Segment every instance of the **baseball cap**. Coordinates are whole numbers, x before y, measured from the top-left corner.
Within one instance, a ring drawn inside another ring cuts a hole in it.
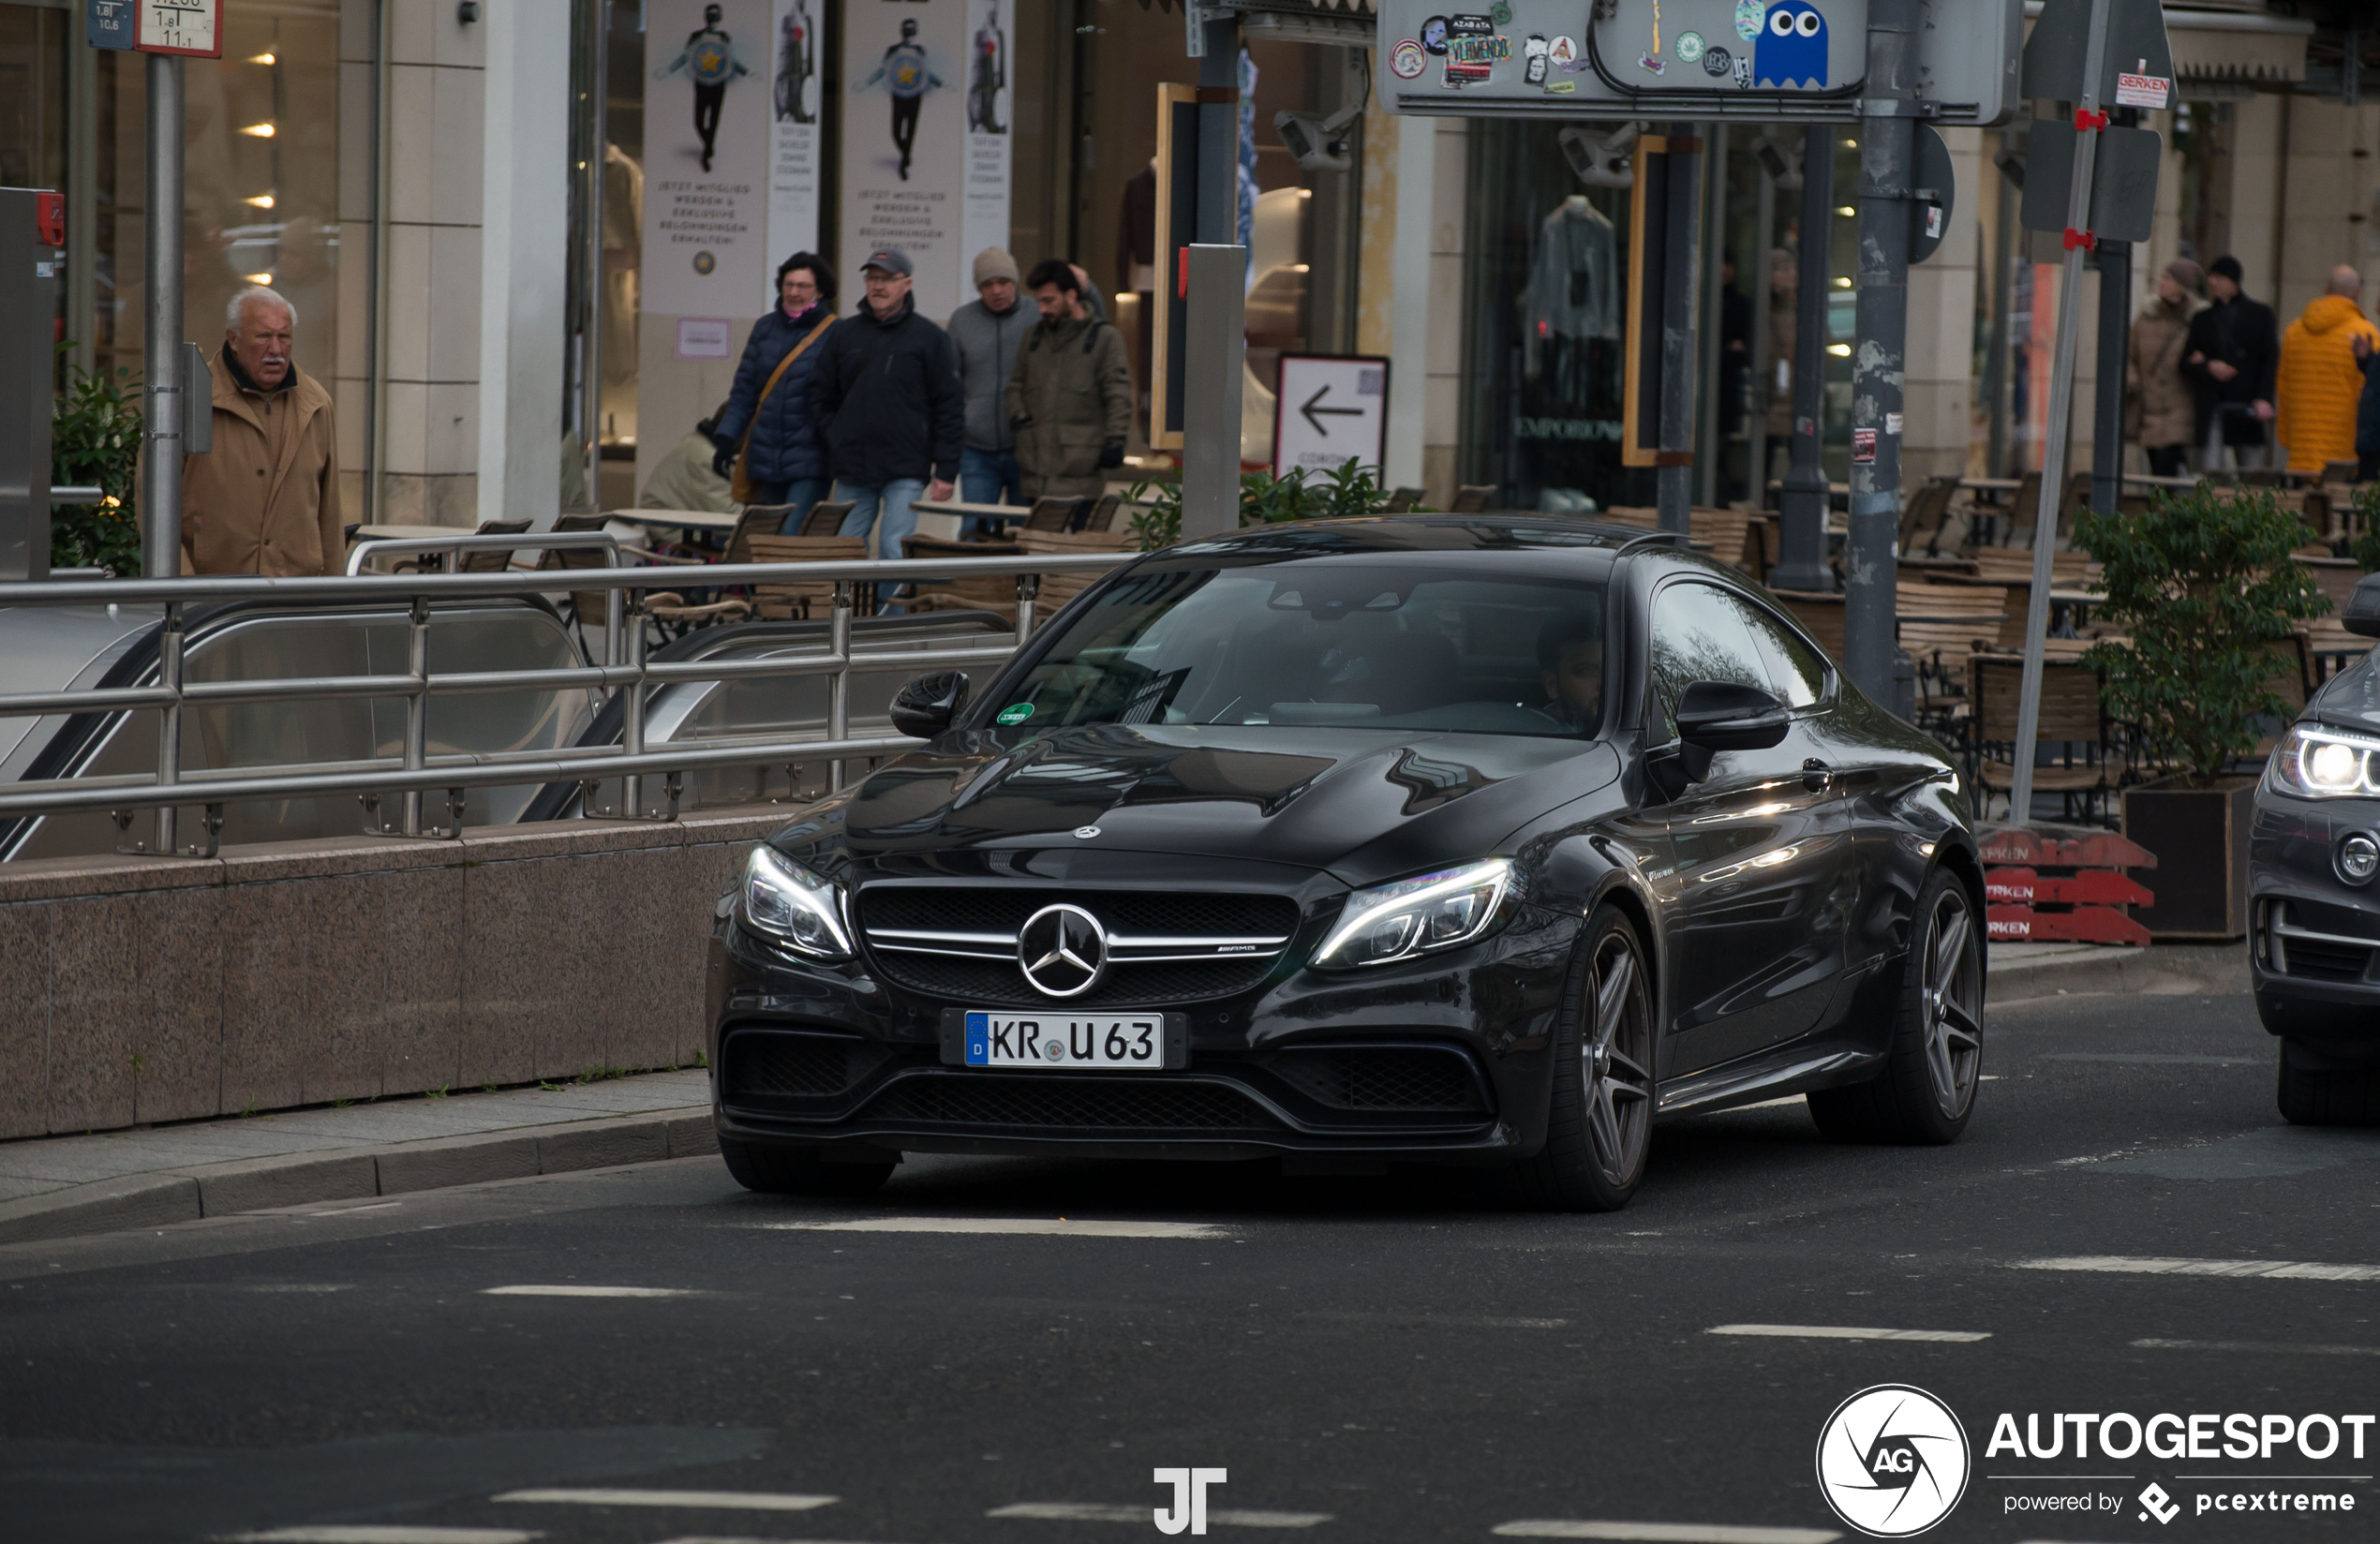
[[[890,274],[905,276],[913,275],[913,265],[907,254],[900,248],[885,247],[873,250],[861,264],[863,273],[869,269],[880,269]]]

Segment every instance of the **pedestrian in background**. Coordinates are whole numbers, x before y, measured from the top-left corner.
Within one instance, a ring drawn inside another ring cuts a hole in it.
[[[728,409],[724,402],[660,459],[637,498],[638,508],[681,510],[740,515],[743,507],[733,498],[730,478],[717,470],[720,457],[714,436],[719,423]]]
[[[1028,277],[1040,316],[1017,364],[1004,396],[1027,497],[1097,497],[1106,491],[1103,470],[1122,467],[1130,422],[1133,394],[1123,335],[1111,325],[1092,316],[1084,303],[1076,268],[1054,258],[1038,264]]]
[[[2153,295],[2131,328],[2126,364],[2125,436],[2142,446],[2150,474],[2167,477],[2182,475],[2195,423],[2195,394],[2182,370],[2195,293],[2205,281],[2198,264],[2188,259],[2175,259],[2156,276]]]
[[[1026,339],[1038,319],[1034,307],[1021,303],[1019,268],[1009,252],[989,246],[974,260],[974,278],[979,298],[952,313],[948,328],[964,388],[964,439],[961,452],[959,483],[964,500],[980,503],[1016,503],[1024,497],[1004,402],[1005,388]]]
[[[2235,257],[2225,254],[2208,265],[2206,282],[2211,303],[2192,318],[2182,366],[2195,394],[2195,442],[2203,446],[2202,470],[2221,470],[2226,450],[2239,468],[2260,468],[2268,464],[2267,425],[2274,416],[2273,393],[2279,349],[2278,331],[2272,309],[2245,296],[2240,287],[2244,270]]]
[[[224,345],[211,363],[212,451],[183,458],[183,565],[186,572],[285,577],[343,574],[346,559],[333,400],[320,382],[298,370],[291,357],[296,319],[291,304],[272,289],[252,286],[236,293],[228,306]]]
[[[781,526],[781,534],[796,534],[807,512],[826,493],[828,473],[825,448],[808,390],[824,338],[833,322],[834,275],[815,253],[799,252],[785,260],[777,273],[778,304],[754,322],[740,360],[729,399],[712,431],[714,471],[730,479],[730,497],[736,504],[792,506]]]
[[[840,534],[874,537],[874,554],[883,558],[900,558],[916,522],[911,505],[922,493],[939,500],[952,497],[963,439],[963,400],[955,354],[947,333],[914,310],[912,260],[899,248],[880,248],[868,256],[863,270],[865,303],[827,332],[811,379],[810,400],[826,443],[836,499],[854,502]]]
[[[2283,336],[2277,377],[2275,430],[2289,468],[2319,474],[2329,461],[2356,459],[2357,414],[2364,382],[2356,345],[2360,340],[2368,348],[2380,333],[2359,308],[2360,276],[2354,268],[2343,264],[2332,271],[2326,293],[2313,299]]]
[[[2351,344],[2363,379],[2357,421],[2358,482],[2367,482],[2380,476],[2380,345],[2359,335]]]

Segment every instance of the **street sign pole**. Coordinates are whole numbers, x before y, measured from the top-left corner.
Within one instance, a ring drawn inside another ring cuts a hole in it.
[[[1792,397],[1789,467],[1780,499],[1780,559],[1767,580],[1774,588],[1808,591],[1831,590],[1835,584],[1826,563],[1826,530],[1831,497],[1822,461],[1823,388],[1833,209],[1835,127],[1816,122],[1806,127],[1802,165],[1803,189],[1799,238],[1795,342],[1792,368]]]
[[[2118,0],[2075,0],[2088,14],[2084,68],[2075,115],[2075,128],[2053,352],[2050,397],[2045,425],[2044,465],[2033,528],[2033,572],[2029,601],[2010,814],[2012,824],[2030,822],[2057,521],[2065,476],[2076,347],[2075,325],[2084,253],[2090,243],[2091,186],[2099,131],[2108,122],[2099,101],[2110,14]]]
[[[1702,142],[1689,123],[1673,125],[1664,167],[1668,177],[1662,325],[1661,379],[1659,409],[1658,523],[1660,529],[1684,535],[1690,530],[1695,395],[1694,361],[1695,305],[1697,284],[1696,240],[1702,219],[1698,191]]]
[[[1870,0],[1867,86],[1862,134],[1849,525],[1845,567],[1845,665],[1852,681],[1873,700],[1898,710],[1895,696],[1896,595],[1910,243],[1910,198],[1918,111],[1912,37],[1917,22],[1915,0]]]
[[[170,577],[181,572],[181,477],[186,405],[183,393],[184,284],[184,62],[180,56],[152,51],[146,58],[148,155],[146,172],[146,301],[143,341],[144,456],[139,495],[144,578]]]

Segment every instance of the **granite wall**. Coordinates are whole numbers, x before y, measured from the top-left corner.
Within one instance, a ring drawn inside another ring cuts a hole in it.
[[[473,830],[458,842],[353,839],[226,848],[216,859],[74,858],[0,865],[0,1137],[99,1130],[351,1099],[571,1077],[598,1067],[648,1068],[690,1063],[703,1044],[705,944],[715,908],[751,844],[788,818],[781,806],[708,811],[677,824],[569,822]]]

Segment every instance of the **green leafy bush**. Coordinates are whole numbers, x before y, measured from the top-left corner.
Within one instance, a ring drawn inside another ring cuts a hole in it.
[[[2358,516],[2361,528],[2351,545],[2350,555],[2366,573],[2380,572],[2380,482],[2370,482],[2361,485],[2356,492],[2353,508]]]
[[[1373,468],[1362,467],[1352,457],[1337,468],[1312,478],[1301,468],[1279,479],[1267,472],[1243,472],[1241,482],[1241,527],[1305,520],[1363,517],[1385,512],[1391,495]],[[1144,479],[1128,489],[1126,500],[1138,507],[1128,524],[1139,551],[1154,551],[1181,541],[1182,489],[1180,482],[1155,483]]]
[[[2084,660],[2102,675],[2104,699],[2112,716],[2138,727],[2153,755],[2178,763],[2195,785],[2212,782],[2233,758],[2254,750],[2268,720],[2287,718],[2290,707],[2269,684],[2289,657],[2274,648],[2298,622],[2329,610],[2309,570],[2291,557],[2315,535],[2265,490],[2216,495],[2203,483],[2193,493],[2157,499],[2144,515],[2082,513],[2075,521],[2075,540],[2105,565],[2105,601],[2095,615],[2130,633],[2130,646],[2103,641]]]
[[[67,390],[53,400],[52,481],[56,485],[97,485],[110,498],[104,505],[59,506],[52,511],[50,562],[52,568],[100,567],[121,576],[138,575],[141,572],[140,528],[134,494],[143,424],[139,392],[127,370],[118,369],[112,379],[106,372],[73,369]]]

